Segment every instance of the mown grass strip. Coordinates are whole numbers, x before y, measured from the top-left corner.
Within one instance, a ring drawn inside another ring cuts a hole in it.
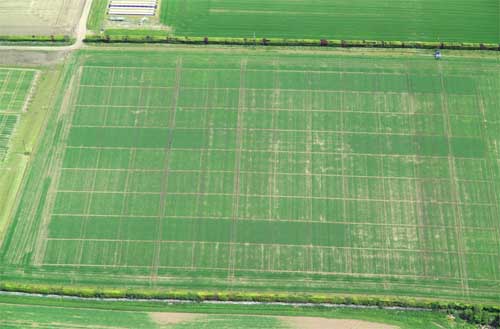
[[[106,11],[109,0],[93,0],[93,1],[90,14],[87,21],[87,28],[88,30],[97,31],[101,29],[102,28],[102,24],[106,15]]]

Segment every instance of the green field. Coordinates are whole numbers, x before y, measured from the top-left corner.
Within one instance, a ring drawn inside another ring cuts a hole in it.
[[[291,292],[327,292],[419,296],[500,302],[499,216],[500,162],[499,64],[496,57],[449,56],[443,61],[434,61],[429,54],[368,52],[252,51],[237,48],[208,50],[176,48],[152,51],[80,51],[70,68],[73,77],[60,110],[53,112],[28,176],[22,199],[1,251],[0,280],[22,280],[60,284],[73,283],[130,287],[139,286],[202,289],[236,289]]]
[[[322,328],[364,328],[351,321],[351,326],[342,326],[335,319],[361,320],[372,325],[379,324],[388,324],[391,328],[408,329],[470,329],[474,327],[458,319],[450,322],[445,313],[374,309],[330,308],[318,307],[297,307],[278,305],[242,305],[186,304],[168,304],[161,302],[131,302],[89,301],[33,297],[9,296],[0,296],[0,326],[5,329],[34,327],[35,328],[71,328],[122,329],[240,329],[248,328],[257,329],[314,329],[319,327],[310,326],[311,321],[323,325]],[[293,319],[308,319],[303,317],[308,317],[309,321],[302,321],[303,326],[297,326]]]
[[[260,0],[199,0],[195,1],[177,0],[162,0],[161,19],[164,24],[171,26],[176,35],[220,37],[237,37],[254,38],[254,32],[257,38],[321,39],[338,39],[424,41],[489,42],[496,43],[500,42],[500,13],[499,2],[495,0],[445,0],[441,1],[427,0],[399,1],[395,0],[383,1],[359,0],[324,0],[304,1],[276,0],[272,1]]]

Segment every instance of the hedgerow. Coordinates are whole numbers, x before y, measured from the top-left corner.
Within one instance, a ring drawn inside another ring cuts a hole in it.
[[[59,45],[65,44],[64,45],[73,43],[74,39],[69,36],[65,35],[47,35],[43,36],[33,35],[0,35],[0,42],[5,43],[11,43],[28,44],[39,43]]]
[[[374,306],[382,308],[391,308],[395,307],[414,310],[418,309],[445,312],[461,318],[473,324],[490,325],[494,327],[500,325],[500,305],[488,305],[451,301],[402,297],[360,296],[350,295],[346,296],[327,294],[295,294],[223,291],[219,292],[209,291],[192,291],[153,289],[127,289],[74,286],[60,286],[31,284],[9,283],[0,283],[0,291],[29,293],[34,294],[69,296],[85,298],[120,299],[128,299],[135,300],[139,299],[154,300],[180,300],[197,302],[212,301],[257,302],[271,303],[280,302],[287,303],[321,305],[327,304],[334,305],[361,306]]]
[[[472,43],[444,42],[398,41],[357,40],[295,39],[261,38],[263,39],[243,38],[186,37],[176,37],[160,35],[121,35],[114,33],[113,34],[89,35],[85,38],[84,42],[105,43],[145,43],[168,44],[202,44],[225,45],[264,46],[307,46],[330,47],[360,47],[383,48],[406,48],[429,49],[445,49],[468,50],[489,50],[500,51],[500,44]]]

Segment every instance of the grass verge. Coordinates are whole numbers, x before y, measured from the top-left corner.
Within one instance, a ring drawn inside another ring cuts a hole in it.
[[[402,329],[463,328],[474,328],[460,319],[452,320],[443,312],[426,312],[395,310],[374,309],[330,308],[317,306],[313,307],[295,307],[283,305],[251,305],[189,304],[167,304],[163,302],[106,301],[102,300],[92,300],[92,301],[21,296],[14,296],[2,295],[0,299],[0,310],[8,309],[12,312],[16,312],[16,317],[21,318],[27,312],[38,314],[37,318],[42,319],[45,314],[51,314],[51,320],[69,312],[73,315],[81,315],[90,311],[98,318],[102,316],[108,319],[120,319],[127,318],[133,322],[132,314],[139,316],[154,312],[197,313],[208,315],[250,315],[258,317],[263,316],[287,316],[316,317],[336,319],[353,319],[395,325]],[[141,324],[146,322],[147,317],[143,315]],[[120,322],[114,322],[116,326]],[[138,321],[135,325],[139,325]]]

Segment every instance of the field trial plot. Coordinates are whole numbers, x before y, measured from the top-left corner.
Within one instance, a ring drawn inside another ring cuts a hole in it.
[[[220,0],[216,1],[206,0],[189,1],[179,0],[163,0],[161,8],[161,21],[171,27],[177,35],[220,37],[263,38],[287,38],[336,39],[424,41],[489,42],[496,43],[500,42],[500,28],[498,24],[500,17],[499,2],[495,0],[445,0],[387,1],[355,0],[350,1],[330,0],[299,1],[281,0],[268,1],[264,0]]]
[[[22,111],[26,105],[31,87],[35,76],[36,71],[30,70],[4,69],[0,68],[0,167],[7,154],[12,136]]]
[[[25,268],[30,278],[61,281],[198,288],[375,293],[497,300],[500,293],[499,191],[500,136],[498,63],[493,59],[454,58],[439,63],[427,57],[377,57],[300,53],[256,53],[250,56],[220,52],[87,52],[80,53],[71,86],[71,97],[50,122],[28,180],[20,206],[3,248],[4,279],[18,276],[18,269]]]
[[[73,30],[76,25],[81,13],[85,0],[2,0],[0,3],[0,35],[55,35],[69,35],[73,34]]]

